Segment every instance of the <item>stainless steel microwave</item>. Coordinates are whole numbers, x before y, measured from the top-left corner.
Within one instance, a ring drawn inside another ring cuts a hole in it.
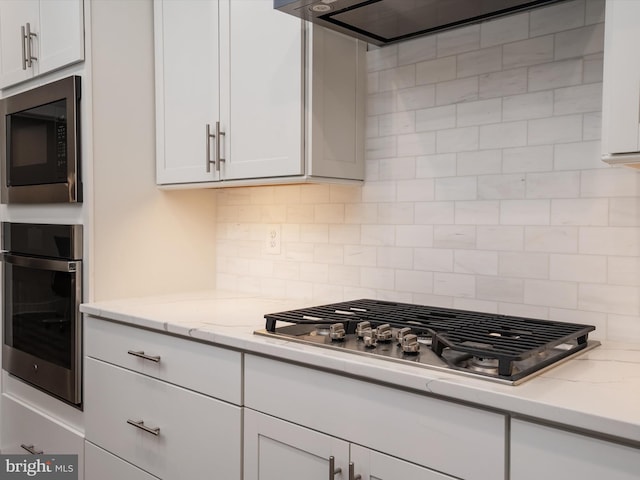
[[[82,192],[80,150],[80,120],[81,77],[71,76],[0,100],[0,128],[4,133],[4,141],[0,149],[0,159],[2,171],[2,180],[0,184],[0,196],[2,204],[65,203],[82,202]]]

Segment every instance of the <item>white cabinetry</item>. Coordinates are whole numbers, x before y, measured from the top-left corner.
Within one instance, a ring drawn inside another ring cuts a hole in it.
[[[159,478],[241,478],[241,408],[235,404],[241,399],[241,353],[88,317],[86,323],[85,398],[85,428],[87,441]],[[92,478],[94,465],[101,464],[92,460],[87,466],[87,477]]]
[[[610,163],[621,163],[640,162],[640,62],[637,58],[637,47],[640,43],[640,3],[636,0],[606,0],[604,62],[603,97],[602,140],[603,159]]]
[[[2,0],[0,4],[0,88],[4,88],[57,69],[84,59],[84,21],[82,0]]]
[[[637,479],[640,471],[640,450],[594,438],[516,419],[511,421],[511,480],[537,480],[545,478],[578,478],[582,480],[628,480]]]
[[[339,179],[362,180],[364,171],[363,153],[364,125],[364,44],[339,34],[303,24],[300,20],[274,10],[272,0],[247,0],[240,2],[225,0],[155,0],[154,5],[155,24],[157,184],[215,187],[249,184],[282,183]]]
[[[29,406],[10,395],[3,394],[0,404],[2,432],[2,446],[1,450],[3,454],[25,454],[30,453],[34,454],[43,453],[47,455],[56,454],[67,454],[78,455],[78,479],[82,480],[84,469],[84,439],[82,434],[61,423],[55,419]]]
[[[112,480],[116,479],[129,480],[157,480],[157,478],[126,462],[89,442],[86,442],[85,453],[85,466],[91,480]]]
[[[392,480],[408,478],[441,479],[448,475],[469,480],[493,480],[505,478],[505,448],[506,420],[503,415],[392,388],[273,360],[245,354],[245,420],[248,429],[245,433],[245,473],[254,472],[244,480],[263,480],[253,465],[263,459],[262,446],[280,456],[270,460],[275,475],[278,471],[276,464],[291,458],[304,463],[313,456],[307,446],[296,452],[297,436],[289,433],[296,429],[288,423],[300,425],[350,444],[354,448],[352,458],[355,474],[359,474],[361,466],[357,462],[363,461],[362,470],[373,478]],[[327,445],[316,453],[318,469],[328,476],[328,453],[334,444],[327,438],[320,436]],[[277,428],[272,420],[260,420],[257,427],[249,427],[252,416],[248,408],[284,420]],[[348,472],[349,462],[343,453],[335,453],[336,467]],[[416,477],[402,477],[402,471],[418,472]],[[391,457],[402,459],[397,465],[393,463]],[[359,445],[365,449],[360,450],[354,446]],[[300,477],[288,476],[286,480]]]

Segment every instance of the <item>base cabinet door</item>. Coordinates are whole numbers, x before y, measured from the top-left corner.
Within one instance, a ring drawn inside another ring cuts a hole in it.
[[[330,436],[248,409],[244,409],[244,480],[324,480],[328,478],[347,479],[349,459],[349,447],[348,443]]]
[[[520,420],[511,420],[511,480],[570,479],[593,480],[637,480],[640,476],[640,449],[613,443],[579,434]]]
[[[85,451],[85,478],[93,480],[112,480],[116,479],[127,480],[157,480],[157,477],[153,476],[142,470],[130,464],[89,442],[86,442]]]

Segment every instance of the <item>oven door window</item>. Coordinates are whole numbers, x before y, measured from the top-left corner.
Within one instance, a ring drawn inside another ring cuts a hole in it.
[[[65,183],[67,179],[67,117],[66,100],[62,99],[45,105],[11,114],[7,118],[8,157],[7,174],[7,182],[9,186],[20,186],[59,183]]]
[[[4,342],[13,348],[68,369],[72,367],[75,334],[76,308],[76,273],[56,271],[13,265],[5,262],[5,305]]]

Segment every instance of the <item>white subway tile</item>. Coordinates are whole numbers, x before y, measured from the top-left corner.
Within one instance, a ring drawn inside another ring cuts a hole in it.
[[[586,0],[586,8],[585,23],[588,25],[595,23],[604,22],[605,18],[605,0]]]
[[[526,194],[527,198],[575,198],[579,197],[580,187],[580,172],[555,172],[553,173],[531,173],[526,175]]]
[[[416,202],[429,201],[435,199],[435,183],[433,179],[417,179],[415,180],[404,180],[398,182],[398,189],[397,200],[400,202]]]
[[[361,279],[360,283],[362,287],[369,288],[390,290],[394,290],[395,286],[395,271],[392,269],[380,268],[374,267],[376,268],[363,267],[361,270]]]
[[[404,66],[398,67],[379,72],[378,87],[379,91],[385,91],[396,90],[404,88],[412,87],[416,85],[416,70],[415,65],[408,65]]]
[[[427,35],[410,40],[404,41],[398,44],[398,64],[400,65],[413,64],[425,61],[436,57],[436,35]]]
[[[422,156],[416,157],[416,178],[429,178],[455,176],[456,172],[456,153],[448,153],[450,154],[445,154]]]
[[[415,156],[435,153],[436,147],[436,136],[434,132],[424,132],[415,134],[399,135],[397,138],[397,156]]]
[[[442,153],[459,152],[464,151],[477,150],[479,143],[479,132],[478,127],[464,127],[455,129],[441,130],[437,131],[437,152]]]
[[[583,83],[595,83],[603,81],[603,53],[588,55],[583,58]]]
[[[426,271],[451,272],[453,271],[454,260],[453,251],[449,249],[427,248],[416,248],[414,251],[414,263],[413,268],[417,270]]]
[[[524,228],[516,226],[477,226],[477,248],[484,250],[509,251],[522,251],[524,244]]]
[[[543,280],[525,280],[524,285],[524,303],[560,308],[572,308],[574,309],[578,307],[578,285],[573,282],[567,282]]]
[[[620,198],[609,198],[610,226],[640,226],[640,198],[636,197],[624,197]]]
[[[499,275],[502,277],[513,277],[535,279],[547,279],[549,276],[549,255],[541,253],[502,252],[500,252],[499,259]]]
[[[544,145],[540,146],[518,147],[503,150],[503,173],[509,173],[526,172],[549,171],[553,169],[553,165],[554,153],[553,146],[549,145]]]
[[[619,285],[636,286],[640,285],[640,258],[636,257],[607,257],[607,275],[608,283],[614,285]]]
[[[328,242],[336,244],[351,244],[353,245],[360,244],[361,236],[361,227],[358,225],[335,224],[328,226]]]
[[[504,148],[523,146],[527,145],[527,122],[523,121],[507,122],[489,125],[484,125],[480,127],[480,149]]]
[[[466,101],[477,100],[479,91],[478,82],[478,77],[474,77],[476,76],[438,83],[436,86],[436,105],[446,105]]]
[[[370,95],[367,96],[367,105],[366,112],[368,116],[372,116],[377,115],[395,112],[397,107],[395,92],[383,92]]]
[[[589,339],[593,338],[602,340],[605,339],[607,328],[607,314],[600,312],[594,312],[572,309],[549,308],[549,319],[556,321],[592,325],[596,327],[595,331],[589,333]]]
[[[397,154],[398,149],[395,136],[387,136],[389,137],[371,138],[367,138],[365,141],[365,158],[368,160],[373,160],[377,159],[395,157]]]
[[[414,249],[409,247],[377,247],[377,266],[381,267],[401,269],[409,269],[414,268]]]
[[[300,242],[300,235],[301,225],[299,224],[286,223],[282,225],[281,232],[281,240],[286,243],[287,242]]]
[[[418,132],[444,129],[448,128],[452,128],[456,126],[456,105],[445,105],[447,106],[435,107],[416,111],[415,128]]]
[[[326,264],[300,262],[300,280],[307,282],[319,282],[324,283],[329,282],[329,276],[330,266]]]
[[[457,170],[457,175],[461,176],[497,174],[501,172],[502,166],[502,150],[482,150],[475,152],[462,152],[458,153]]]
[[[525,250],[529,252],[573,253],[578,253],[578,228],[568,226],[564,227],[558,226],[527,226],[525,229]],[[584,254],[589,252],[580,252]]]
[[[492,98],[525,93],[527,90],[528,75],[527,68],[518,68],[482,75],[479,76],[479,99]]]
[[[529,120],[528,125],[528,145],[551,144],[575,142],[582,139],[582,115],[569,115],[567,116],[555,117],[543,119]]]
[[[261,207],[260,212],[261,221],[271,223],[284,223],[286,220],[286,205],[265,205]]]
[[[329,202],[334,203],[356,203],[361,202],[361,189],[359,185],[351,185],[331,184],[329,187]]]
[[[406,111],[423,109],[435,105],[435,85],[421,85],[415,87],[403,89],[396,92],[396,99],[395,106],[398,111]]]
[[[306,205],[299,204],[295,205],[287,205],[287,223],[314,223],[315,220],[314,217],[315,210],[313,205]]]
[[[502,69],[502,47],[491,47],[457,55],[457,75],[459,78],[499,71]]]
[[[280,261],[278,262],[274,262],[272,273],[266,273],[265,277],[287,280],[300,280],[300,264],[284,261]]]
[[[375,246],[353,245],[344,245],[344,264],[346,265],[368,267],[375,267],[377,264],[377,250]]]
[[[638,315],[628,316],[609,314],[607,322],[607,340],[618,341],[627,343],[631,342],[640,343],[640,318]]]
[[[370,95],[379,92],[379,73],[377,72],[371,72],[367,74],[367,94]]]
[[[345,223],[352,224],[372,224],[377,223],[378,210],[377,209],[377,204],[373,203],[356,203],[354,204],[349,204],[345,205]]]
[[[609,224],[609,201],[606,199],[553,199],[551,205],[551,223],[554,225],[596,226],[605,226]]]
[[[366,182],[362,188],[362,198],[363,202],[390,202],[395,200],[397,188],[395,182],[389,181],[383,182]]]
[[[460,127],[474,125],[478,125],[496,123],[502,120],[502,99],[490,99],[471,102],[461,103],[457,105],[457,125]]]
[[[403,180],[415,178],[416,174],[416,163],[414,157],[397,157],[395,158],[383,159],[379,160],[379,167],[378,176],[379,180],[388,181],[399,180]]]
[[[552,35],[541,37],[533,38],[504,45],[503,52],[504,57],[503,62],[505,69],[529,66],[548,62],[553,60],[554,56],[554,39]]]
[[[602,52],[604,47],[604,23],[601,23],[571,30],[560,32],[555,35],[555,60],[577,57]]]
[[[422,62],[416,64],[416,84],[419,85],[432,84],[455,79],[457,75],[456,72],[456,58],[452,56],[439,59]]]
[[[550,222],[550,200],[502,200],[500,210],[500,223],[504,225],[548,225]]]
[[[552,254],[550,257],[550,280],[557,280],[594,283],[605,283],[607,280],[607,260],[605,256]]]
[[[396,67],[398,64],[398,45],[392,45],[381,48],[372,46],[366,54],[366,60],[367,68],[369,72],[379,71]]]
[[[312,301],[316,304],[320,304],[333,303],[343,301],[347,298],[344,295],[344,287],[333,284],[314,283],[312,286]]]
[[[614,168],[607,168],[598,170],[586,170],[581,172],[581,195],[584,197],[613,197],[628,196],[632,197],[637,195],[640,185],[638,172],[630,169]]]
[[[636,227],[582,227],[580,230],[580,253],[589,254],[606,255],[637,256],[640,252],[640,229]]]
[[[498,253],[489,251],[465,250],[456,250],[454,258],[454,271],[457,273],[461,273],[483,275],[497,275],[498,271]]]
[[[344,223],[344,204],[319,204],[314,206],[314,216],[315,222],[320,223]]]
[[[455,298],[452,307],[458,309],[491,313],[497,313],[498,311],[497,302],[491,301],[474,299],[470,298]]]
[[[395,227],[392,225],[361,225],[361,245],[387,246],[393,246],[395,243]]]
[[[434,273],[434,279],[433,292],[438,295],[447,295],[457,297],[466,297],[471,298],[475,297],[476,284],[476,277],[473,275],[450,273]]]
[[[499,201],[458,201],[455,205],[455,224],[480,225],[495,225],[499,223],[500,205]]]
[[[523,120],[528,119],[550,117],[553,113],[553,91],[543,91],[540,92],[511,96],[503,98],[503,121]]]
[[[379,135],[384,136],[411,133],[415,132],[416,128],[416,123],[415,112],[411,111],[406,111],[404,112],[399,112],[382,115],[378,117],[378,123]]]
[[[601,136],[602,126],[602,118],[601,111],[597,113],[589,113],[583,115],[583,140],[600,140]]]
[[[431,293],[433,290],[433,273],[429,272],[416,271],[412,270],[396,270],[395,284],[397,289],[401,291],[420,293]]]
[[[329,202],[330,189],[328,184],[304,184],[300,186],[300,203],[310,204],[325,203]]]
[[[480,37],[481,43],[481,47],[487,47],[516,41],[524,39],[528,37],[529,23],[529,17],[528,13],[522,13],[520,14],[514,14],[506,16],[493,20],[481,23]]]
[[[365,159],[365,182],[378,181],[380,180],[379,175],[379,160],[371,159]]]
[[[593,168],[604,168],[608,165],[601,161],[600,145],[600,141],[589,141],[585,142],[559,144],[554,146],[554,170],[585,170]]]
[[[568,2],[563,2],[531,11],[530,22],[530,35],[535,36],[547,34],[580,27],[584,24],[584,13],[585,11],[584,0],[576,0]]]
[[[528,73],[528,91],[538,91],[575,85],[579,85],[582,81],[583,73],[583,63],[582,59],[571,59],[538,65],[530,67]]]
[[[579,308],[586,310],[625,315],[637,315],[640,310],[640,300],[637,287],[621,286],[601,284],[580,284],[579,291]]]
[[[435,180],[435,199],[439,201],[454,200],[472,200],[476,198],[476,193],[477,189],[476,182],[476,177],[470,176],[472,177],[455,177],[439,178]]]
[[[592,84],[561,88],[554,91],[554,115],[562,115],[575,113],[598,112],[602,109],[602,83],[596,83]]]
[[[450,248],[458,248],[471,249],[475,248],[476,240],[476,226],[465,226],[459,225],[455,226],[441,225],[435,225],[433,232],[433,246],[437,248],[449,249]]]
[[[525,194],[525,176],[522,174],[511,174],[507,175],[485,175],[478,177],[478,199],[515,199],[524,198]]]
[[[400,247],[430,247],[433,245],[434,231],[434,227],[429,225],[397,225],[395,228],[395,246]]]
[[[452,297],[448,296],[429,294],[420,294],[414,293],[412,296],[412,303],[419,304],[435,306],[445,308],[453,308],[454,299]]]
[[[549,319],[548,308],[545,306],[538,306],[507,303],[500,303],[498,307],[498,312],[503,315],[517,316],[530,318],[545,319]]]
[[[382,203],[378,205],[378,223],[385,225],[409,224],[413,224],[414,216],[414,208],[413,203],[407,202],[395,202],[393,203]]]
[[[309,243],[327,243],[329,239],[329,226],[325,224],[301,224],[299,231],[299,241]]]
[[[486,276],[478,276],[476,281],[477,289],[477,297],[480,299],[497,301],[501,302],[518,303],[522,303],[524,295],[523,288],[523,281],[519,279],[505,278]]]
[[[313,244],[301,243],[289,242],[283,246],[285,251],[284,254],[286,260],[297,262],[305,262],[309,263],[314,262],[314,253],[315,247]],[[322,261],[317,263],[323,263]]]
[[[432,225],[445,224],[454,224],[454,207],[455,203],[453,201],[445,202],[434,202],[420,202],[415,204],[415,224],[428,224]]]
[[[338,264],[344,264],[344,246],[340,245],[326,244],[315,244],[313,254],[313,262],[317,263]]]
[[[478,49],[480,45],[480,25],[477,24],[450,30],[437,34],[436,38],[437,46],[437,56],[440,57],[462,53]]]

